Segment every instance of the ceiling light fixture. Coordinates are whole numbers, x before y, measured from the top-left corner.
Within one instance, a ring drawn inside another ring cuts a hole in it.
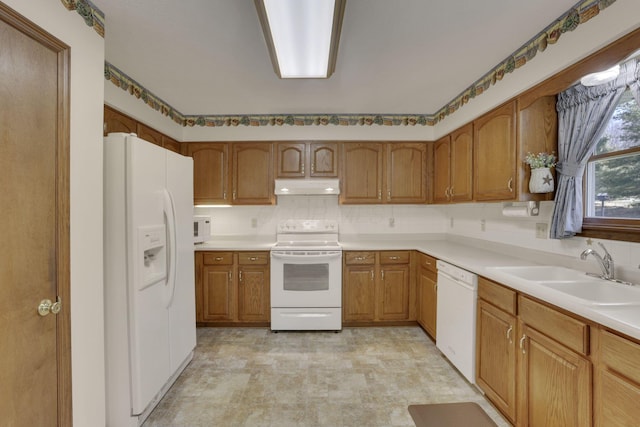
[[[254,0],[275,73],[281,78],[328,78],[334,72],[344,11],[346,0]]]

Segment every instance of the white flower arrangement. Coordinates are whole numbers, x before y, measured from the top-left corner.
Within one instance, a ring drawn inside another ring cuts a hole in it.
[[[536,154],[528,153],[525,158],[525,162],[532,168],[530,169],[548,168],[555,167],[557,159],[554,152],[550,154],[543,152]]]

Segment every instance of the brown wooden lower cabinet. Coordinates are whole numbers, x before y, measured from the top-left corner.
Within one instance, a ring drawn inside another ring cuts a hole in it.
[[[412,266],[412,251],[348,251],[343,254],[344,263],[343,268],[343,319],[344,323],[375,322],[408,322],[416,320],[415,305],[415,279]]]
[[[268,324],[270,317],[270,284],[269,252],[198,251],[195,256],[196,262],[196,322],[201,325],[208,325],[238,323],[247,323]]]
[[[436,339],[437,299],[437,276],[436,259],[425,254],[419,253],[418,256],[417,293],[418,302],[417,311],[417,321],[428,334],[434,339]]]
[[[598,363],[594,378],[594,414],[596,427],[605,427],[609,426],[626,427],[638,426],[640,421],[640,342],[623,337],[600,327],[597,338],[598,345]]]

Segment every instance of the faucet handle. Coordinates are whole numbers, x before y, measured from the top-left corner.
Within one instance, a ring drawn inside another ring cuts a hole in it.
[[[603,243],[599,242],[597,242],[600,247],[601,247],[605,254],[605,258],[612,259],[611,255],[610,254],[606,248]]]

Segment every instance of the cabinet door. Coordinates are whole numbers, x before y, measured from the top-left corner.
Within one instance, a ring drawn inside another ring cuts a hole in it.
[[[103,125],[104,137],[109,133],[119,132],[130,133],[137,133],[137,122],[130,117],[106,106],[104,106],[104,123]]]
[[[276,178],[292,178],[305,177],[306,149],[304,143],[278,143],[274,146],[276,147]]]
[[[321,143],[317,142],[309,143],[309,160],[310,166],[309,177],[338,177],[338,144],[326,142]]]
[[[383,170],[383,144],[379,143],[344,143],[341,156],[342,180],[342,190],[340,196],[341,203],[351,203],[370,204],[383,203],[382,196]]]
[[[524,324],[521,324],[522,335],[520,341],[521,347],[519,351],[521,356],[519,378],[519,402],[518,425],[525,427],[588,427],[592,425],[591,363],[585,358],[567,349],[567,348]]]
[[[477,384],[484,391],[486,395],[511,422],[515,424],[516,410],[516,355],[515,351],[516,323],[515,316],[506,313],[483,300],[479,300],[477,318],[476,360]]]
[[[378,320],[408,320],[410,315],[409,310],[410,292],[409,271],[409,265],[382,265],[380,269],[380,277],[378,297]]]
[[[345,321],[373,321],[375,318],[375,274],[373,265],[353,265],[344,267],[343,288],[343,317]]]
[[[228,182],[229,159],[228,152],[228,144],[222,143],[187,143],[187,154],[193,158],[194,166],[194,204],[229,204],[231,200]]]
[[[204,321],[230,321],[234,320],[235,314],[236,297],[234,292],[233,273],[233,266],[207,266],[203,266],[202,281],[203,300],[202,315]]]
[[[165,149],[181,154],[181,144],[177,141],[164,135],[162,137],[162,145]]]
[[[238,273],[238,321],[261,321],[268,322],[270,319],[270,309],[269,268],[265,266],[240,266]]]
[[[141,123],[137,123],[137,136],[142,139],[149,142],[162,147],[163,145],[162,141],[163,137],[162,133],[159,132]]]
[[[386,199],[387,203],[426,203],[427,199],[427,166],[428,164],[426,143],[386,143]]]
[[[426,268],[422,267],[420,268],[419,283],[419,315],[418,322],[435,341],[436,337],[437,299],[437,284],[436,273]]]
[[[450,200],[449,191],[450,185],[450,154],[451,150],[450,139],[450,134],[438,140],[434,145],[434,167],[433,190],[433,201],[436,203],[448,203]]]
[[[516,137],[515,100],[485,115],[473,122],[474,132],[473,144],[474,165],[474,199],[480,201],[489,200],[510,200],[516,197],[515,187],[516,167]]]
[[[273,188],[274,184],[272,158],[272,143],[232,143],[233,154],[232,169],[232,188],[233,194],[232,198],[233,204],[257,205],[261,204],[266,205],[273,204],[274,200],[274,195]]]
[[[451,202],[464,202],[473,200],[473,126],[471,123],[452,133],[451,138],[450,167],[451,176],[449,193]]]

